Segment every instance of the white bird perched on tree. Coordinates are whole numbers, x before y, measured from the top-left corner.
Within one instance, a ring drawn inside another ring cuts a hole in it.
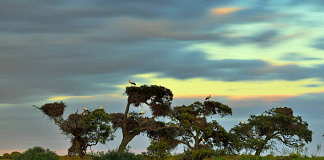
[[[87,106],[83,106],[82,109],[84,111],[88,111],[89,110]]]
[[[97,107],[100,109],[104,109],[104,106],[100,105],[102,106]]]
[[[129,83],[133,85],[136,85],[136,83],[130,80],[128,80]]]
[[[88,111],[89,111],[87,107],[88,106],[83,106],[82,108],[83,112]]]
[[[83,106],[82,109],[83,110],[82,115],[85,115],[91,112],[89,110],[87,107],[88,106]]]

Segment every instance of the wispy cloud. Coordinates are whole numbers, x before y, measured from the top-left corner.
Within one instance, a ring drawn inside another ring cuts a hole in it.
[[[226,7],[222,8],[213,8],[210,10],[211,14],[216,15],[226,15],[234,13],[244,9],[245,8],[235,7]]]

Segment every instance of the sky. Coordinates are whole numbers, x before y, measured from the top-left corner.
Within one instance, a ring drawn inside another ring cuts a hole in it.
[[[69,138],[61,134],[58,128],[45,116],[31,106],[57,101],[64,101],[68,106],[68,113],[79,111],[85,105],[92,109],[103,105],[108,112],[120,112],[124,110],[126,98],[123,93],[129,79],[139,84],[162,85],[172,90],[175,96],[173,105],[189,104],[212,94],[213,99],[229,105],[233,110],[233,115],[219,120],[225,128],[229,129],[252,114],[259,114],[272,107],[285,106],[293,108],[295,114],[303,117],[313,131],[313,142],[307,146],[310,153],[315,153],[316,145],[322,144],[324,130],[322,121],[324,117],[324,40],[324,1],[320,0],[303,1],[299,0],[169,0],[152,1],[148,0],[54,0],[0,0],[0,153],[15,151],[22,151],[34,146],[41,146],[64,154],[69,146]],[[149,142],[144,136],[138,136],[131,144],[131,150],[135,152],[144,151]],[[116,148],[121,136],[117,136],[113,142],[97,146],[93,150],[104,150]]]

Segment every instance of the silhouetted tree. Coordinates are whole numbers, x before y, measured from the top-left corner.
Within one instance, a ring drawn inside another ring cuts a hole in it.
[[[174,107],[172,114],[170,114],[171,122],[166,124],[164,128],[154,133],[150,134],[152,139],[152,136],[155,141],[162,141],[170,145],[170,147],[175,147],[179,144],[184,144],[189,150],[193,150],[197,149],[219,147],[227,146],[229,142],[229,138],[228,134],[224,128],[220,125],[214,119],[216,115],[220,115],[221,117],[232,114],[231,108],[221,103],[214,101],[209,100],[202,102],[194,102],[193,104]]]
[[[114,113],[110,114],[114,129],[120,128],[122,131],[122,140],[117,151],[121,152],[125,150],[128,144],[133,138],[141,133],[147,133],[162,127],[164,126],[164,122],[158,121],[156,120],[158,117],[165,116],[169,114],[171,110],[170,106],[173,99],[172,91],[164,87],[154,85],[150,86],[144,85],[139,87],[135,86],[127,87],[125,92],[128,97],[126,107],[124,113]],[[151,116],[146,115],[142,113],[129,112],[131,106],[138,107],[144,104],[149,106],[151,110]]]
[[[245,149],[254,150],[256,155],[260,155],[262,151],[268,149],[272,146],[270,142],[274,142],[276,140],[281,142],[285,145],[289,147],[298,147],[302,146],[306,143],[311,142],[312,138],[312,131],[308,129],[308,124],[299,116],[294,116],[292,108],[285,107],[280,108],[274,108],[259,115],[252,115],[246,123],[241,122],[229,131],[237,137],[236,144],[237,150]]]
[[[55,124],[57,124],[60,128],[63,133],[71,137],[71,142],[72,146],[68,150],[68,155],[77,155],[84,156],[88,147],[95,145],[98,143],[104,143],[108,140],[112,140],[113,136],[112,137],[113,130],[111,126],[110,118],[108,114],[102,109],[96,109],[92,111],[85,110],[81,113],[77,113],[70,114],[65,120],[63,117],[64,110],[66,106],[63,102],[57,103],[59,102],[50,103],[46,104],[39,108],[45,114],[54,120]]]

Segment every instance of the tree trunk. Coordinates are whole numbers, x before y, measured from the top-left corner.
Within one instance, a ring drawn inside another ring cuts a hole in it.
[[[256,156],[260,156],[260,155],[262,151],[262,149],[260,148],[258,148],[255,153]]]
[[[124,116],[124,120],[126,120],[127,119],[130,106],[130,103],[128,102],[125,109]]]
[[[125,151],[128,144],[135,136],[131,135],[129,135],[131,136],[123,135],[123,137],[118,149],[118,152],[124,152]]]
[[[80,155],[78,156],[82,157],[86,155],[86,150],[87,146],[85,145],[87,145],[84,139],[79,136],[77,136],[71,139],[73,140],[71,141],[72,145],[68,150],[68,154],[69,156],[73,156]]]
[[[261,153],[268,142],[270,140],[276,135],[276,133],[274,134],[270,135],[272,136],[267,136],[262,144],[256,149],[256,153],[255,154],[256,156],[260,156]]]
[[[194,147],[192,148],[196,149],[200,149],[201,145],[200,147],[200,138],[198,137],[194,137]]]
[[[123,121],[122,130],[122,137],[123,137],[118,149],[118,152],[123,152],[125,151],[128,144],[133,138],[134,136],[127,135],[129,134],[127,130],[127,121],[130,105],[130,103],[128,102],[125,109]]]
[[[264,142],[264,143],[257,147],[255,154],[256,156],[260,156],[260,155],[264,148],[267,143],[267,141]]]

